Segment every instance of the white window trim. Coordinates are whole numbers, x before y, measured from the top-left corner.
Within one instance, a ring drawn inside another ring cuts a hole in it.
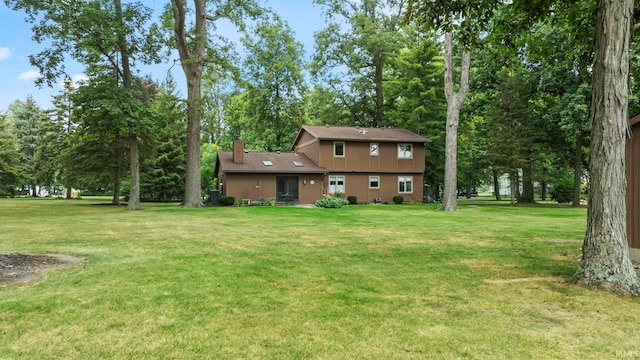
[[[346,191],[346,176],[344,175],[331,175],[329,176],[328,189],[328,193],[331,194],[335,194],[336,191],[341,191],[339,192],[345,193]],[[338,178],[342,178],[342,189],[340,190],[336,190],[337,187],[338,189]],[[334,188],[332,192],[331,185],[331,178],[335,179],[336,185],[335,183]]]
[[[413,176],[398,176],[398,193],[403,194],[412,194],[413,192],[414,184],[413,180]],[[410,191],[406,191],[406,184],[407,180],[409,180],[411,184],[411,189]],[[402,181],[403,182],[405,183],[405,191],[401,191],[400,189],[400,185]]]
[[[369,176],[369,189],[380,189],[380,176],[376,175],[374,176]],[[371,186],[372,180],[372,178],[377,178],[378,187],[373,187]]]
[[[398,143],[398,158],[401,159],[412,159],[413,157],[413,153],[414,147],[412,143]],[[406,146],[410,146],[411,147],[411,151],[409,153],[410,156],[405,156],[407,155]],[[405,150],[403,150],[403,156],[401,156],[401,151],[400,147],[404,145],[405,146]]]
[[[333,144],[333,153],[334,157],[345,157],[346,150],[346,146],[345,142],[339,141],[335,141]],[[342,144],[343,155],[337,155],[336,152],[336,145],[338,144]]]
[[[370,156],[379,156],[380,148],[379,143],[375,142],[371,142],[370,145]],[[374,145],[376,145],[376,152],[374,153],[372,152],[371,147]]]

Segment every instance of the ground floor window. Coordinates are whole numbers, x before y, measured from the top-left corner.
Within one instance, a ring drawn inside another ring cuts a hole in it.
[[[370,176],[369,179],[369,188],[373,189],[377,189],[380,188],[380,177],[378,176]]]
[[[399,193],[412,193],[412,177],[410,176],[399,176],[398,179],[398,189]]]
[[[345,193],[345,177],[343,176],[329,176],[329,192],[330,194],[334,194],[337,192]]]

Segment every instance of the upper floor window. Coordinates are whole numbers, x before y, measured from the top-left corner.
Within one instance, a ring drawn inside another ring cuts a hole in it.
[[[398,144],[398,158],[401,158],[408,159],[412,158],[412,144]]]
[[[334,156],[339,157],[344,157],[345,155],[345,143],[343,142],[334,142]]]
[[[370,143],[370,155],[373,156],[377,156],[379,153],[379,147],[378,143]]]

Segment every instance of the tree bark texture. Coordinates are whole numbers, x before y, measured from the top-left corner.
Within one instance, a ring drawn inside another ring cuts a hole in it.
[[[573,201],[572,206],[576,207],[580,206],[581,179],[582,181],[582,157],[583,135],[582,131],[578,130],[576,136],[576,147],[574,155],[574,178]]]
[[[521,203],[528,204],[535,203],[534,194],[533,180],[532,169],[532,160],[529,156],[528,159],[524,161],[522,169],[522,183],[523,189],[522,193],[518,199],[518,202]]]
[[[172,0],[174,20],[174,34],[182,66],[187,82],[187,158],[185,182],[185,195],[183,201],[183,207],[198,207],[202,206],[201,194],[200,161],[201,99],[201,82],[205,58],[206,38],[206,25],[205,0],[194,0],[195,10],[195,32],[192,46],[190,46],[187,34],[185,0]]]
[[[469,86],[470,52],[465,49],[462,54],[459,90],[455,93],[453,79],[453,34],[448,31],[445,35],[444,47],[445,49],[445,92],[447,103],[446,136],[445,139],[445,174],[443,196],[443,201],[440,209],[447,211],[455,211],[457,208],[457,152],[458,130],[460,110],[468,94]]]
[[[632,32],[633,0],[598,0],[595,33],[595,51],[592,81],[592,101],[590,113],[591,138],[589,167],[591,179],[590,184],[587,227],[583,245],[581,262],[573,280],[579,284],[631,295],[640,296],[640,283],[630,260],[626,234],[626,210],[625,141],[628,134],[628,107],[629,46]]]
[[[499,180],[498,171],[494,169],[493,168],[492,172],[494,188],[494,194],[496,201],[501,201],[501,196],[500,191]]]
[[[519,191],[518,190],[519,186],[517,180],[517,170],[513,170],[509,175],[510,181],[510,202],[511,206],[515,206],[516,204],[516,199],[517,199],[519,195],[518,196]]]

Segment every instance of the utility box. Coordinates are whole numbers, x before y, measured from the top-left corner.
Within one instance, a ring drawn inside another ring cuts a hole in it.
[[[208,204],[211,205],[216,205],[216,206],[220,205],[220,191],[218,190],[213,190],[209,192],[209,197]]]

